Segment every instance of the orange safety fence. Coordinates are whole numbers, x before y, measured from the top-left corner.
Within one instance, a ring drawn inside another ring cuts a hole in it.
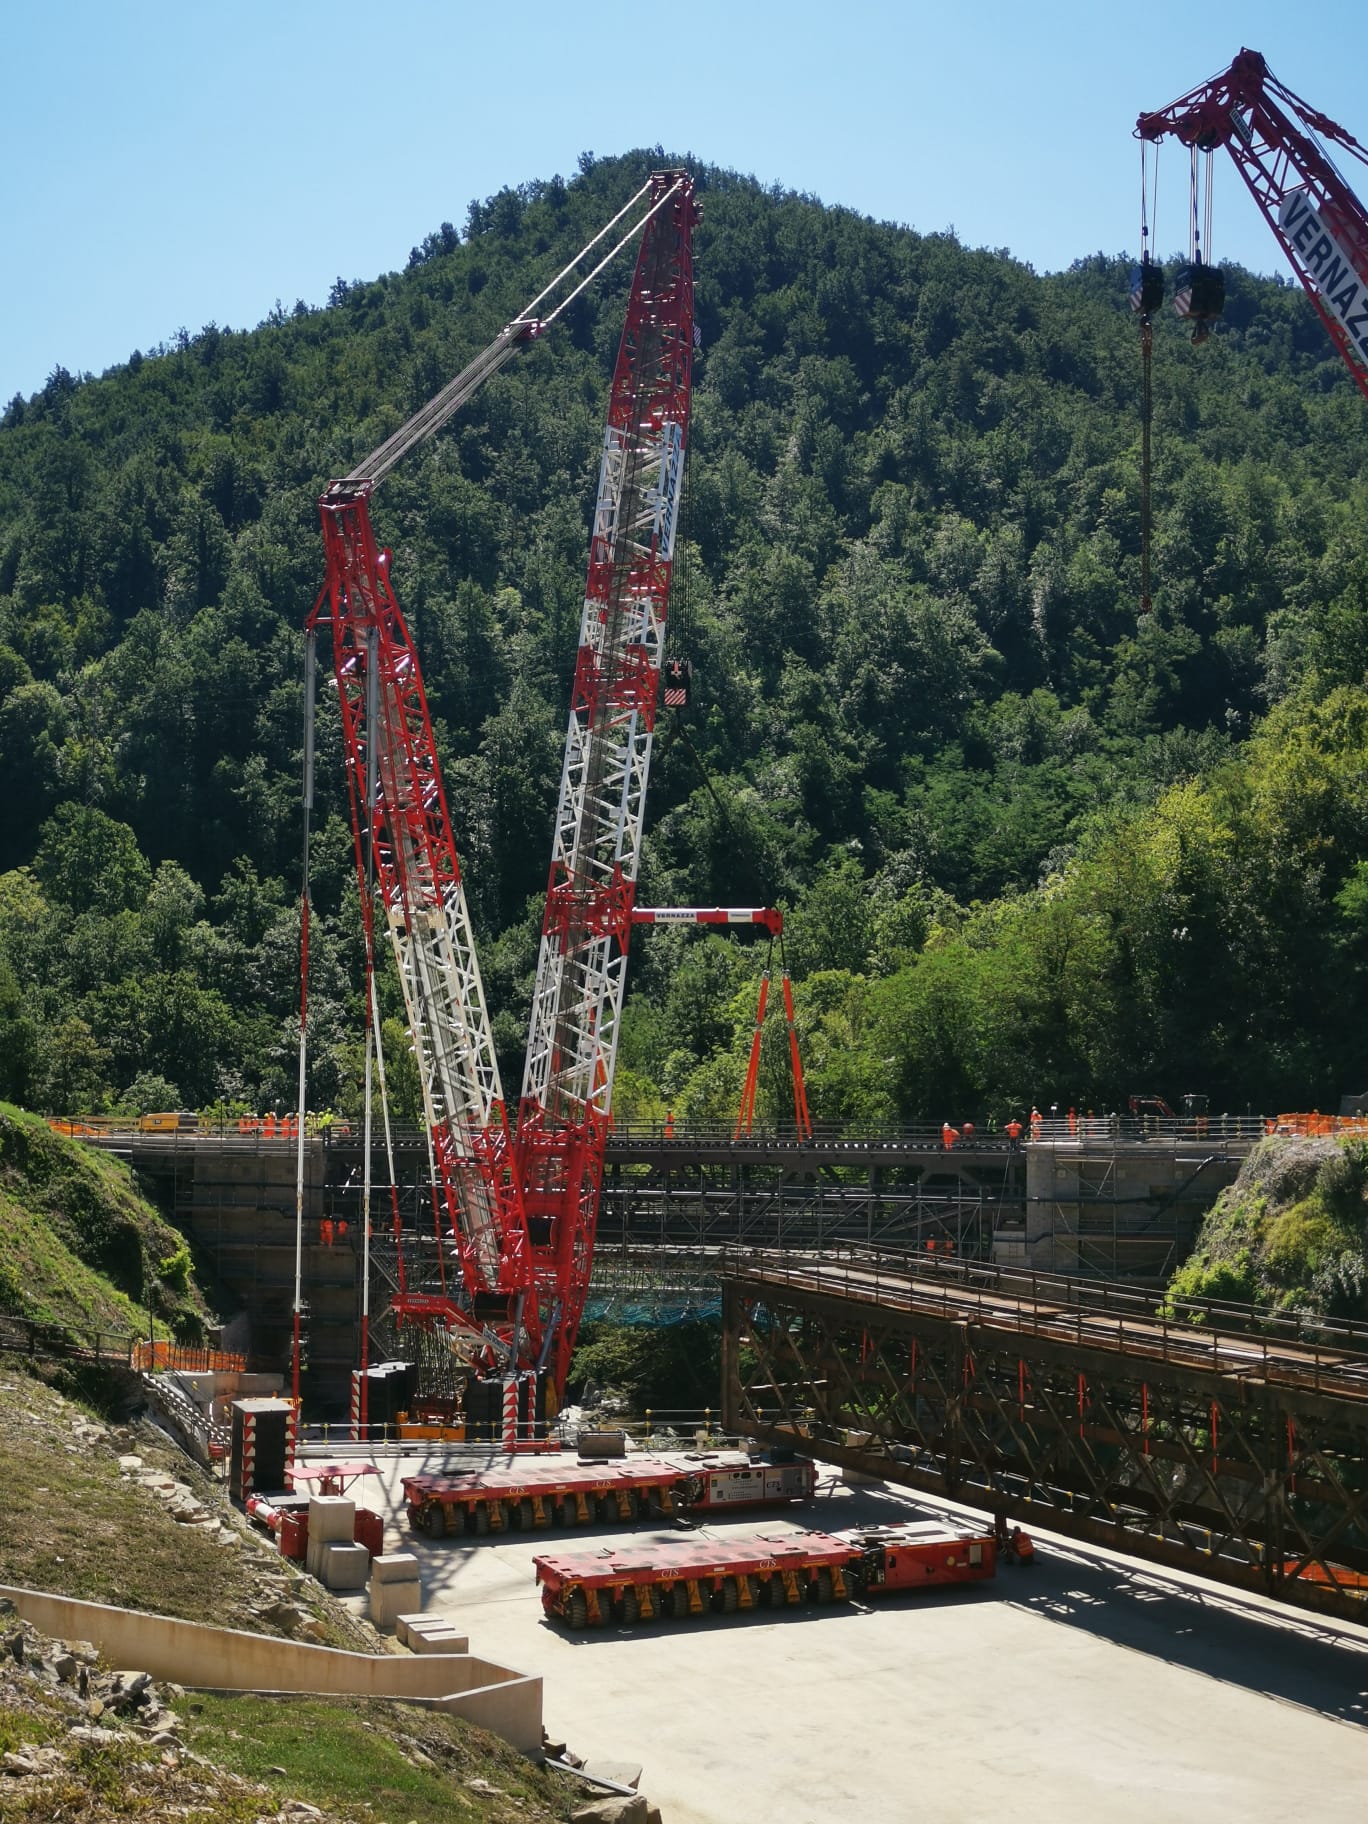
[[[246,1355],[188,1346],[160,1340],[153,1343],[136,1342],[131,1353],[131,1365],[139,1371],[164,1370],[184,1372],[243,1372],[246,1368]]]
[[[1265,1129],[1268,1134],[1291,1135],[1306,1137],[1348,1134],[1368,1134],[1368,1116],[1332,1116],[1313,1111],[1283,1113],[1265,1118]]]
[[[67,1136],[80,1138],[143,1133],[189,1133],[223,1138],[232,1134],[297,1141],[299,1134],[298,1116],[250,1116],[222,1120],[191,1115],[165,1114],[148,1114],[139,1117],[125,1116],[83,1115],[68,1117],[46,1117],[51,1130]],[[312,1136],[351,1137],[351,1123],[323,1113],[306,1116],[305,1133]]]

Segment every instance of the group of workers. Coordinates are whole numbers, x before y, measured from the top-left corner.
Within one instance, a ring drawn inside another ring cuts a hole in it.
[[[941,1133],[944,1148],[948,1151],[961,1142],[972,1144],[976,1130],[972,1120],[965,1120],[957,1127],[947,1121],[942,1126]],[[1019,1143],[1024,1130],[1022,1122],[1013,1115],[1004,1125],[1002,1130],[1013,1147]],[[1031,1115],[1032,1137],[1037,1137],[1041,1118],[1034,1108]]]
[[[964,1120],[958,1128],[948,1121],[943,1123],[941,1133],[944,1149],[949,1151],[958,1143],[972,1144],[975,1133],[975,1124],[970,1120]],[[1005,1122],[1001,1130],[1013,1148],[1019,1145],[1027,1125],[1014,1115]],[[1028,1121],[1030,1138],[1040,1139],[1045,1120],[1037,1106],[1032,1105]],[[1078,1131],[1078,1116],[1075,1108],[1070,1107],[1067,1113],[1068,1132],[1075,1137]],[[1050,1121],[1060,1120],[1058,1104],[1051,1106]]]

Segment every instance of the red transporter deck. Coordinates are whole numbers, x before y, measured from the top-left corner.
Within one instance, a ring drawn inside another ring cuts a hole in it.
[[[979,1582],[996,1574],[996,1551],[992,1533],[966,1532],[938,1521],[830,1534],[820,1532],[759,1534],[735,1538],[664,1542],[569,1555],[542,1556],[534,1560],[545,1612],[573,1626],[730,1613],[763,1605],[778,1608],[957,1583]]]
[[[753,1460],[743,1451],[643,1455],[600,1461],[513,1458],[477,1469],[437,1474],[425,1472],[403,1478],[402,1484],[411,1526],[434,1537],[592,1524],[671,1515],[678,1507],[692,1511],[780,1504],[809,1497],[815,1489],[816,1467],[809,1459]]]

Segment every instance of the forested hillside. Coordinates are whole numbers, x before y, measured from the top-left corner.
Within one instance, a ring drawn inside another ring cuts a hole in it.
[[[703,169],[695,264],[701,337],[671,643],[695,663],[693,706],[659,731],[641,893],[647,903],[784,902],[815,1114],[832,1120],[1001,1115],[1033,1098],[1111,1107],[1131,1089],[1207,1090],[1215,1107],[1325,1105],[1368,1080],[1363,1042],[1368,958],[1367,411],[1299,291],[1232,271],[1226,324],[1199,350],[1170,317],[1157,329],[1155,611],[1139,617],[1138,349],[1121,260],[1091,256],[1060,276]],[[322,578],[316,497],[474,354],[661,160],[637,153],[471,205],[464,231],[437,229],[397,275],[336,283],[326,309],[295,304],[248,333],[210,324],[95,380],[63,371],[0,419],[0,1066],[0,1093],[42,1109],[289,1103],[295,1036],[302,624]],[[518,1081],[609,374],[629,275],[624,265],[378,490],[374,513],[423,662],[510,1092]],[[761,956],[756,944],[670,931],[639,944],[620,1059],[620,1111],[717,1114],[736,1104]],[[336,711],[324,704],[315,841],[313,1104],[348,1106],[357,1093],[360,941]],[[391,982],[386,1037],[400,1102],[414,1094]],[[777,1045],[764,1094],[783,1112],[783,1061]]]

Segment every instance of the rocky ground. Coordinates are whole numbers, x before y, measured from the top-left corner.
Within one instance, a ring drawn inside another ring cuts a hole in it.
[[[454,1718],[397,1703],[222,1696],[157,1684],[144,1673],[105,1666],[89,1643],[45,1640],[0,1598],[0,1821],[9,1824],[274,1824],[555,1824],[659,1824],[659,1813],[642,1796],[593,1798],[593,1788],[527,1761],[501,1741]],[[0,1363],[0,1489],[4,1490],[0,1582],[365,1652],[397,1649],[273,1548],[228,1502],[220,1486],[146,1417],[106,1422],[62,1391]]]
[[[363,1707],[375,1766],[370,1798],[340,1803],[304,1771],[270,1763],[254,1778],[201,1751],[222,1737],[243,1744],[248,1738],[225,1723],[250,1720],[229,1702],[220,1714],[209,1700],[174,1685],[159,1685],[145,1673],[107,1668],[89,1643],[52,1641],[18,1618],[12,1603],[0,1598],[0,1817],[8,1824],[177,1824],[189,1819],[216,1824],[381,1824],[385,1792],[401,1796],[385,1761],[396,1756],[414,1776],[394,1818],[483,1819],[492,1824],[546,1824],[569,1817],[577,1824],[659,1824],[659,1814],[640,1796],[574,1804],[584,1793],[448,1719],[398,1705],[333,1706],[334,1716],[350,1725]],[[273,1706],[297,1725],[309,1700]],[[289,1734],[280,1743],[285,1760],[292,1759]],[[247,1746],[260,1754],[270,1746],[258,1738]]]
[[[0,1598],[0,1807],[0,1818],[59,1824],[96,1824],[134,1818],[156,1824],[195,1817],[230,1824],[300,1824],[308,1818],[342,1824],[341,1815],[299,1799],[280,1797],[269,1788],[216,1766],[186,1746],[183,1716],[172,1706],[186,1696],[178,1686],[158,1687],[146,1673],[105,1669],[90,1644],[53,1642],[18,1620],[12,1603]]]

